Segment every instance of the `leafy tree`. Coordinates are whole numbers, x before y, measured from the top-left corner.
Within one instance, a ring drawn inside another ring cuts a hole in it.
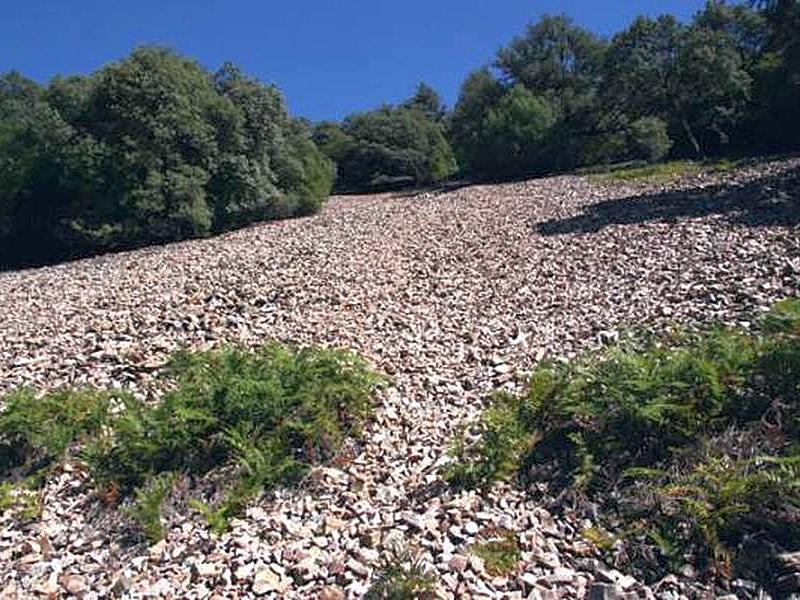
[[[800,143],[800,121],[796,118],[800,107],[800,0],[767,0],[753,3],[760,7],[769,28],[765,47],[753,69],[755,85],[753,116],[755,123],[752,130],[762,137],[769,147],[794,148]]]
[[[450,147],[439,124],[431,120],[421,110],[387,106],[377,110],[352,115],[346,118],[343,125],[344,133],[352,139],[353,143],[339,165],[339,175],[342,186],[348,189],[382,188],[431,183],[445,178],[455,172],[455,161]]]
[[[519,83],[511,89],[486,116],[482,125],[483,134],[478,155],[479,161],[474,166],[487,176],[504,177],[540,172],[550,164],[547,157],[548,147],[548,138],[557,119],[557,112],[547,99],[535,95]]]
[[[696,25],[687,30],[682,37],[673,78],[669,80],[668,91],[675,121],[679,122],[685,136],[697,156],[704,156],[709,146],[717,150],[729,142],[729,132],[743,116],[750,94],[751,78],[744,67],[743,60],[732,36],[727,32]]]
[[[317,124],[312,137],[325,155],[336,163],[338,187],[348,190],[382,189],[439,182],[456,172],[456,164],[453,151],[445,135],[444,120],[446,112],[438,94],[428,85],[420,83],[414,96],[397,106],[386,105],[378,109],[350,115],[342,123],[322,122]]]
[[[630,124],[629,141],[630,154],[632,158],[653,162],[659,161],[666,157],[672,145],[665,122],[657,117],[644,117]]]
[[[56,77],[44,88],[12,72],[0,79],[0,244],[9,247],[3,253],[5,261],[40,260],[69,254],[200,236],[260,219],[307,214],[316,210],[329,192],[333,176],[331,163],[315,148],[308,125],[290,118],[280,92],[246,76],[228,63],[213,76],[192,60],[160,47],[142,47],[123,60],[108,65],[87,77]]]
[[[578,26],[567,16],[544,15],[537,23],[529,25],[525,34],[514,39],[509,46],[499,51],[496,63],[509,82],[523,85],[536,94],[548,97],[567,116],[583,108],[594,93],[599,82],[603,45],[597,37],[590,32]]]
[[[611,113],[624,114],[634,120],[646,116],[668,117],[670,109],[668,82],[675,72],[678,54],[679,38],[684,29],[672,15],[664,15],[654,19],[639,17],[626,29],[613,37],[604,58],[604,81],[601,104]]]
[[[404,102],[401,106],[406,108],[419,110],[432,120],[440,122],[445,118],[447,110],[440,96],[436,90],[428,84],[421,82],[418,86],[414,95],[409,99]]]
[[[459,163],[464,170],[473,174],[485,170],[482,165],[484,158],[482,147],[485,135],[483,127],[489,113],[505,95],[505,89],[501,82],[493,75],[486,66],[471,73],[462,84],[460,94],[452,115],[449,134]]]

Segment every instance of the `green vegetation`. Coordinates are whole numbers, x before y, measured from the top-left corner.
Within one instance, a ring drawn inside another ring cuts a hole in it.
[[[463,173],[478,178],[517,177],[590,165],[638,161],[656,162],[666,157],[702,159],[706,157],[798,148],[800,128],[794,114],[800,100],[800,2],[790,1],[743,4],[710,2],[686,25],[671,16],[641,17],[606,42],[564,16],[545,15],[499,51],[491,68],[483,67],[466,77],[450,120],[450,138]]]
[[[663,183],[682,177],[706,173],[722,172],[730,170],[735,167],[735,163],[726,159],[699,161],[681,160],[650,164],[644,164],[638,163],[615,166],[611,168],[599,168],[591,169],[584,171],[594,174],[599,182],[629,181],[643,181]]]
[[[383,564],[379,571],[373,584],[364,596],[366,600],[409,600],[418,599],[423,600],[437,598],[435,591],[437,578],[423,563],[419,558],[406,549],[395,548],[388,558],[384,559]]]
[[[456,166],[452,150],[446,138],[443,121],[444,109],[436,91],[422,83],[415,96],[398,107],[386,106],[379,109],[348,116],[341,124],[328,122],[317,124],[314,137],[319,147],[337,166],[338,173],[337,186],[344,190],[387,189],[425,184],[440,181],[454,174]]]
[[[507,576],[517,570],[521,556],[521,552],[516,535],[513,531],[500,528],[488,528],[479,533],[479,541],[470,547],[471,552],[483,559],[486,572],[493,576]]]
[[[229,63],[212,75],[195,62],[166,49],[145,46],[87,76],[56,77],[43,87],[13,71],[0,77],[0,257],[9,264],[202,236],[261,220],[314,213],[330,191],[334,168],[315,148],[308,125],[289,116],[279,91],[248,77]]]
[[[165,371],[168,392],[152,404],[144,404],[125,394],[85,390],[59,390],[38,398],[30,391],[15,392],[1,399],[5,408],[0,414],[0,475],[9,481],[38,475],[67,454],[85,460],[96,486],[109,503],[128,496],[134,500],[128,511],[141,525],[144,535],[152,541],[162,537],[161,508],[179,475],[224,477],[209,505],[194,497],[194,505],[202,508],[214,530],[224,529],[230,517],[240,513],[253,496],[265,488],[297,482],[311,466],[331,459],[347,436],[356,435],[371,412],[370,393],[383,380],[355,355],[339,351],[310,347],[295,350],[273,343],[253,353],[234,348],[176,354]],[[20,496],[8,490],[4,490],[4,498]]]
[[[721,329],[700,333],[683,333],[655,341],[627,343],[579,360],[544,364],[535,370],[523,395],[499,394],[493,399],[478,425],[483,435],[468,443],[463,435],[453,444],[457,459],[447,474],[454,486],[478,486],[517,476],[521,482],[546,479],[553,490],[566,489],[600,503],[610,516],[602,545],[611,546],[616,535],[660,546],[665,564],[690,554],[710,573],[766,578],[770,559],[781,549],[796,550],[800,530],[800,300],[788,300],[774,306],[755,333]]]

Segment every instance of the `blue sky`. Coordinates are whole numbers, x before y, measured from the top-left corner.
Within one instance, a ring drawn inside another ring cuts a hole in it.
[[[235,62],[248,73],[278,85],[287,97],[292,113],[313,119],[340,118],[347,113],[407,98],[421,79],[431,83],[451,105],[457,96],[459,84],[469,71],[491,60],[497,50],[524,29],[525,24],[546,12],[568,14],[582,25],[607,36],[628,24],[635,15],[670,12],[686,20],[703,5],[702,0],[582,1],[526,0],[139,0],[5,0],[0,21],[0,72],[15,68],[41,82],[56,74],[87,73],[107,62],[122,57],[137,45],[151,43],[165,44],[197,59],[212,70],[227,59]]]

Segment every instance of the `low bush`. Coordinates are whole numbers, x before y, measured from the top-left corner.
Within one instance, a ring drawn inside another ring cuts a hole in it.
[[[222,482],[211,495],[214,504],[208,506],[195,497],[193,505],[203,510],[215,530],[225,529],[228,518],[241,512],[253,495],[263,489],[298,481],[309,467],[332,458],[346,437],[357,434],[371,411],[370,394],[382,380],[361,358],[347,352],[313,347],[295,349],[272,343],[255,352],[230,347],[202,352],[183,352],[174,356],[164,371],[168,392],[152,404],[139,402],[130,395],[89,390],[60,390],[38,398],[30,391],[14,392],[4,398],[0,421],[0,474],[9,479],[15,469],[28,476],[55,462],[67,451],[87,462],[93,480],[108,503],[131,497],[133,501],[127,512],[139,522],[146,537],[152,541],[162,537],[161,508],[179,474],[195,479],[209,475]]]
[[[435,590],[437,579],[433,572],[427,568],[420,558],[407,549],[395,547],[384,560],[371,587],[363,597],[367,600],[424,600],[438,597]]]
[[[763,567],[746,560],[756,540],[763,558],[783,549],[797,549],[800,530],[800,415],[800,300],[787,300],[773,307],[755,333],[724,329],[676,335],[659,341],[629,342],[576,361],[543,364],[534,371],[524,394],[501,393],[494,397],[478,425],[481,435],[476,439],[461,435],[454,444],[455,459],[447,474],[453,485],[476,486],[515,476],[523,483],[534,480],[549,482],[551,491],[568,491],[577,499],[587,499],[604,507],[611,532],[603,536],[611,541],[617,535],[658,543],[664,563],[689,554],[710,573],[764,576]]]
[[[471,552],[483,560],[486,572],[493,576],[508,576],[517,569],[521,556],[521,552],[515,532],[502,528],[492,527],[479,531],[478,540],[471,548]]]
[[[667,183],[678,178],[706,173],[726,172],[734,168],[735,164],[727,159],[701,161],[679,160],[673,161],[648,163],[640,161],[634,161],[616,166],[586,169],[581,172],[594,174],[596,180],[603,183],[643,181],[654,183]]]

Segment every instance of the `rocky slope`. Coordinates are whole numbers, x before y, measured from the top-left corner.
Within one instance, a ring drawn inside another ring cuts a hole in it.
[[[344,346],[360,352],[393,377],[393,386],[380,396],[377,419],[350,461],[316,471],[300,489],[266,495],[223,537],[209,535],[198,516],[180,510],[169,515],[169,538],[153,547],[131,544],[121,519],[102,508],[78,467],[68,465],[47,484],[42,521],[23,528],[5,516],[0,521],[0,585],[6,598],[50,595],[200,598],[298,597],[359,597],[366,591],[383,554],[396,543],[416,549],[440,577],[439,596],[531,598],[630,597],[674,599],[704,595],[689,569],[649,586],[598,560],[597,552],[579,533],[586,523],[551,513],[516,490],[501,487],[483,494],[448,491],[439,474],[453,430],[476,415],[489,390],[519,385],[525,371],[544,356],[569,356],[631,327],[659,328],[670,322],[719,321],[744,325],[775,299],[796,294],[800,285],[800,241],[796,200],[798,159],[762,163],[727,173],[701,175],[666,184],[620,184],[570,176],[417,194],[337,197],[317,217],[255,226],[216,238],[96,258],[58,266],[0,274],[0,390],[28,384],[40,389],[83,383],[128,387],[143,395],[154,388],[152,374],[170,351],[181,346],[204,346],[225,340],[257,345],[268,338]],[[494,524],[517,532],[524,564],[517,576],[493,578],[467,549],[483,529]],[[749,581],[730,591],[747,595]]]

